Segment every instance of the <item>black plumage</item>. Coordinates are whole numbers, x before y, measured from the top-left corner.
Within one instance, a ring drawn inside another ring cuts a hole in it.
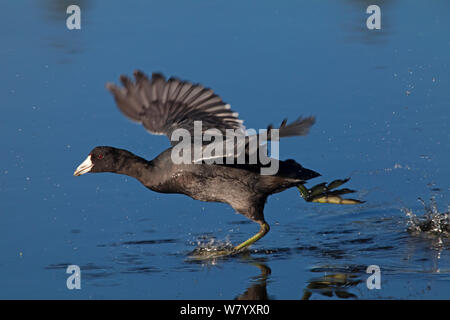
[[[268,166],[259,162],[251,164],[227,164],[224,157],[222,164],[192,163],[175,164],[171,158],[172,150],[177,143],[172,142],[172,146],[150,161],[137,156],[128,151],[106,146],[93,148],[86,160],[75,170],[75,176],[90,172],[112,172],[134,177],[151,190],[162,193],[180,193],[197,200],[212,202],[222,202],[230,205],[238,212],[261,225],[261,232],[235,248],[239,250],[251,244],[268,232],[269,227],[264,218],[264,206],[268,196],[292,187],[301,187],[302,196],[308,201],[315,201],[317,197],[308,199],[308,190],[302,185],[308,180],[318,176],[317,172],[304,168],[294,160],[279,161],[279,170],[274,175],[261,175],[261,168]],[[135,71],[135,82],[125,76],[121,76],[122,88],[110,83],[106,87],[111,91],[120,110],[129,118],[140,123],[152,134],[165,134],[170,138],[174,130],[182,128],[193,134],[194,121],[201,120],[203,132],[210,129],[216,129],[225,135],[227,129],[244,130],[243,123],[224,101],[210,89],[174,78],[167,80],[160,74],[154,74],[150,80],[141,71]],[[279,137],[306,135],[315,121],[314,117],[300,118],[288,125],[285,119],[279,128]],[[327,187],[319,195],[324,203],[323,197],[329,195]],[[268,126],[268,133],[272,130],[274,126]],[[332,196],[340,198],[339,193]],[[246,147],[245,152],[250,152]]]

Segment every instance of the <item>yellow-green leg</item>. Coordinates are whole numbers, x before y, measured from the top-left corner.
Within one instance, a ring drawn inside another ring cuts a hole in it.
[[[234,247],[234,251],[239,251],[243,249],[248,247],[263,237],[269,232],[270,228],[268,224],[264,221],[265,222],[260,223],[260,231],[256,234],[247,240],[238,245]]]
[[[365,202],[354,199],[343,199],[340,195],[356,192],[354,190],[346,189],[347,188],[331,191],[334,189],[347,182],[349,178],[342,180],[335,180],[328,184],[324,183],[319,184],[315,186],[308,190],[304,185],[299,185],[298,188],[302,197],[309,202],[325,203],[338,204],[360,204]]]

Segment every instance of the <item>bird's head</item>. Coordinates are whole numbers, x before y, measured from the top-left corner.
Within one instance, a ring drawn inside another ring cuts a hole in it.
[[[85,160],[78,166],[74,173],[74,176],[79,176],[89,172],[95,173],[98,172],[117,172],[120,164],[121,152],[124,150],[117,149],[112,147],[104,146],[98,146],[93,149],[89,154]]]

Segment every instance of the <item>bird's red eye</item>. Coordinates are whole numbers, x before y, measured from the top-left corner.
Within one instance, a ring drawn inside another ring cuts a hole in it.
[[[103,159],[103,155],[101,154],[100,154],[96,157],[99,159]]]

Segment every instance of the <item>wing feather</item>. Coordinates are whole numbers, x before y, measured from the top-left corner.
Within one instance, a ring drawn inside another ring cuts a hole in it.
[[[124,87],[120,88],[108,82],[107,87],[113,95],[120,111],[129,118],[140,123],[150,132],[156,134],[165,134],[170,138],[172,131],[178,128],[184,128],[193,134],[194,121],[201,120],[203,132],[214,127],[224,133],[226,129],[237,129],[242,127],[242,121],[237,118],[238,114],[233,112],[225,102],[212,90],[201,85],[173,78],[166,80],[162,74],[154,73],[150,79],[140,71],[135,71],[134,76],[134,81],[123,75],[119,78]]]
[[[193,137],[194,121],[201,120],[203,133],[209,129],[218,129],[225,135],[227,129],[238,130],[239,134],[245,131],[242,120],[238,118],[239,114],[230,109],[230,105],[226,103],[210,88],[206,88],[200,84],[195,84],[172,77],[167,81],[161,73],[153,73],[150,80],[142,71],[134,71],[134,81],[123,75],[119,77],[123,87],[119,87],[111,83],[107,83],[107,88],[113,95],[120,111],[131,120],[141,123],[150,133],[166,135],[170,138],[174,130],[178,128],[187,129]],[[306,135],[315,121],[314,117],[300,118],[288,124],[286,119],[282,122],[279,128],[279,137],[297,136]],[[268,136],[266,140],[270,140],[271,124],[267,129]],[[248,144],[249,139],[256,137],[251,136],[246,139]]]

